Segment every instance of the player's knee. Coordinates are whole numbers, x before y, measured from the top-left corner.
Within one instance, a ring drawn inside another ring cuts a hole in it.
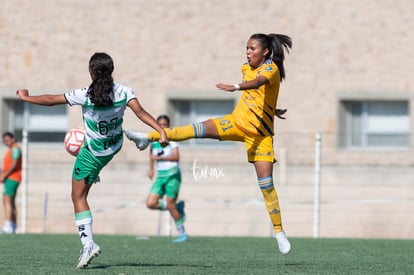
[[[80,203],[86,202],[86,196],[85,196],[81,194],[75,193],[77,192],[72,192],[71,195],[72,202],[75,204]]]
[[[159,209],[159,205],[158,205],[157,201],[152,201],[148,200],[146,203],[147,208],[152,209]]]

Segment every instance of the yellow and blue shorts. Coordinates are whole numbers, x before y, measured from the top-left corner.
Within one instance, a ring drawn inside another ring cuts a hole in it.
[[[244,142],[246,147],[248,160],[250,162],[264,161],[267,162],[275,162],[275,159],[273,147],[273,136],[264,136],[246,133],[241,130],[234,122],[233,116],[230,114],[223,117],[219,118],[212,119],[216,126],[219,134],[220,140],[225,141],[237,141]]]

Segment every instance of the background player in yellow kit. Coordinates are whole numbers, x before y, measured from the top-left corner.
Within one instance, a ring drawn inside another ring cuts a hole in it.
[[[273,146],[274,124],[274,118],[277,113],[276,108],[280,83],[285,77],[284,60],[285,54],[292,45],[291,37],[280,34],[264,34],[258,33],[250,36],[246,46],[247,63],[242,66],[243,81],[239,84],[226,84],[220,83],[215,86],[221,90],[231,92],[238,90],[242,91],[241,98],[232,113],[220,118],[210,119],[199,123],[195,123],[185,126],[165,129],[168,139],[175,141],[181,141],[193,138],[208,138],[244,142],[247,150],[248,161],[254,164],[259,186],[263,195],[267,210],[273,225],[278,247],[282,254],[289,254],[291,246],[282,227],[281,216],[278,198],[273,182],[273,163],[275,162]],[[145,149],[151,141],[159,140],[159,132],[152,132],[148,134],[134,132],[126,130],[125,132],[128,138],[136,143],[137,147],[141,150]]]

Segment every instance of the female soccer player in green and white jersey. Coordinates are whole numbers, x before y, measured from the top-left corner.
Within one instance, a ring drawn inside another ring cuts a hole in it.
[[[152,186],[146,202],[148,208],[158,210],[168,210],[175,222],[176,228],[179,236],[172,241],[175,243],[187,242],[189,238],[185,230],[184,223],[185,219],[184,208],[184,201],[176,202],[179,192],[181,184],[181,173],[179,167],[179,157],[178,142],[169,142],[166,146],[162,146],[158,141],[151,143],[150,157],[150,167],[148,175],[150,179],[153,179],[155,172],[154,166],[156,165],[157,176],[155,181]],[[166,115],[162,115],[157,118],[158,123],[162,129],[170,127],[170,118]]]
[[[72,173],[72,191],[71,195],[73,203],[77,229],[83,246],[77,268],[85,268],[93,258],[99,255],[100,247],[93,241],[92,226],[92,216],[87,199],[88,194],[92,185],[97,179],[100,172],[120,150],[123,142],[123,132],[122,127],[124,112],[128,105],[139,119],[159,132],[161,136],[160,143],[165,145],[168,141],[164,131],[155,120],[140,104],[131,88],[114,82],[112,76],[114,67],[112,58],[107,53],[95,53],[89,60],[89,71],[92,81],[89,87],[74,90],[63,94],[55,95],[47,94],[29,97],[28,90],[24,89],[17,90],[17,94],[21,100],[31,103],[48,106],[60,104],[81,105],[83,114],[84,125],[86,132],[84,144],[77,156]]]

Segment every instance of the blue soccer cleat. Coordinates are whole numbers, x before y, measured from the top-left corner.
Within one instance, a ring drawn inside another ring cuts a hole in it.
[[[172,241],[174,243],[180,243],[189,241],[189,238],[188,234],[182,234]]]

